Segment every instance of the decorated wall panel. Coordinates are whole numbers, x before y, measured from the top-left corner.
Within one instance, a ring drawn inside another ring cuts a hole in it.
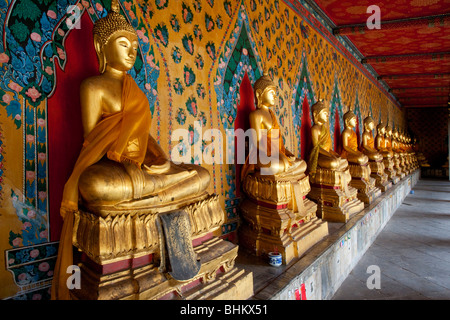
[[[310,106],[320,98],[331,102],[332,134],[340,134],[333,129],[336,124],[343,130],[342,116],[350,107],[358,115],[360,135],[362,120],[369,114],[377,121],[389,122],[394,127],[404,128],[404,116],[392,98],[376,80],[301,1],[235,0],[198,0],[190,1],[158,0],[120,1],[121,9],[139,34],[139,58],[130,73],[147,96],[152,114],[151,133],[167,153],[191,151],[191,162],[200,164],[209,170],[212,178],[209,190],[219,195],[228,219],[219,234],[233,241],[237,239],[239,193],[234,163],[225,163],[226,129],[234,129],[242,94],[241,85],[244,81],[254,82],[266,68],[278,87],[278,100],[275,112],[283,129],[283,138],[288,149],[298,155],[305,155],[303,129],[311,126]],[[56,255],[61,225],[58,205],[61,196],[57,190],[61,190],[70,172],[70,161],[75,161],[82,139],[74,134],[81,131],[81,123],[76,121],[79,82],[82,78],[96,73],[96,57],[87,40],[94,22],[106,15],[110,0],[0,0],[1,25],[0,68],[0,239],[0,298],[31,299],[47,298]],[[223,135],[223,154],[202,137],[207,129],[218,129]],[[217,156],[212,164],[205,163],[190,145],[198,141],[203,151]],[[171,134],[180,127],[190,130],[191,142],[183,144]],[[59,166],[60,161],[68,161],[69,165]],[[69,150],[58,150],[60,144]]]

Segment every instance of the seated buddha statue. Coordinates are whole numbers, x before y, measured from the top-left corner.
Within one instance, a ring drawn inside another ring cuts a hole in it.
[[[369,158],[369,164],[371,171],[371,176],[375,179],[376,183],[376,187],[380,188],[380,190],[384,192],[391,187],[391,183],[388,180],[389,177],[387,173],[385,173],[386,167],[383,161],[383,155],[376,150],[373,135],[374,123],[373,118],[369,116],[364,119],[364,131],[362,137],[362,142],[361,146],[362,150]]]
[[[378,151],[382,154],[384,158],[389,158],[389,159],[393,157],[393,152],[387,149],[387,140],[385,136],[386,132],[386,128],[384,124],[381,122],[377,125],[377,134],[375,140],[375,146]]]
[[[311,129],[313,149],[310,154],[308,168],[310,173],[311,191],[307,196],[314,200],[318,205],[317,215],[325,221],[342,222],[347,222],[351,215],[358,212],[364,208],[364,203],[358,199],[358,190],[351,186],[352,178],[349,168],[349,162],[332,149],[332,143],[329,125],[329,105],[322,100],[320,100],[311,106],[314,124]]]
[[[275,105],[277,88],[266,72],[254,83],[254,92],[256,105],[256,109],[249,114],[250,126],[254,131],[255,135],[252,142],[253,148],[250,148],[250,152],[242,169],[241,178],[244,179],[247,174],[256,170],[261,172],[266,175],[280,175],[301,174],[306,171],[307,165],[304,160],[296,158],[284,145],[279,124],[272,109]]]
[[[73,264],[72,242],[76,215],[80,214],[79,203],[93,216],[112,216],[123,213],[126,209],[136,211],[153,206],[161,206],[204,194],[210,180],[209,171],[198,166],[173,164],[150,135],[151,115],[148,99],[133,79],[127,72],[135,65],[138,47],[138,37],[136,31],[120,13],[117,1],[113,1],[112,11],[95,23],[93,30],[95,50],[98,58],[100,75],[83,80],[80,90],[84,142],[72,173],[65,185],[60,211],[64,221],[52,288],[52,299],[71,299],[66,284],[66,268]],[[104,212],[103,207],[116,208],[116,212],[112,211]]]
[[[373,118],[369,116],[364,119],[364,131],[362,135],[362,144],[361,144],[363,151],[368,157],[370,161],[379,161],[383,160],[383,156],[375,149],[375,143],[372,132],[374,128],[374,123]]]
[[[94,35],[94,45],[99,63],[100,75],[88,78],[82,82],[80,90],[84,143],[72,174],[65,185],[61,210],[62,215],[69,210],[78,210],[79,193],[83,202],[94,214],[105,206],[132,207],[164,204],[170,201],[176,201],[195,194],[199,194],[206,189],[210,181],[209,171],[201,167],[192,165],[176,165],[172,163],[150,134],[151,114],[147,98],[127,72],[133,67],[137,56],[138,40],[134,27],[127,23],[113,23],[124,19],[121,15],[111,11],[110,16],[95,23],[93,31]]]
[[[375,187],[375,179],[371,177],[371,168],[369,164],[369,157],[358,149],[358,145],[357,136],[354,128],[356,125],[356,115],[350,110],[345,113],[343,117],[345,128],[342,133],[342,145],[343,149],[341,153],[342,157],[347,159],[349,163],[349,170],[352,177],[350,185],[354,187],[358,190],[358,198],[366,204],[370,204],[381,191]]]
[[[299,257],[309,246],[303,243],[316,243],[305,239],[313,236],[306,233],[310,225],[317,225],[321,227],[309,232],[316,235],[314,239],[321,239],[328,231],[326,224],[317,222],[316,212],[317,205],[305,197],[310,190],[309,177],[305,174],[307,165],[305,161],[296,157],[284,145],[279,124],[272,108],[275,107],[277,88],[266,71],[262,76],[256,80],[253,87],[256,107],[249,115],[250,130],[254,133],[251,137],[249,153],[241,170],[242,190],[245,195],[240,203],[240,210],[243,223],[240,227],[239,234],[240,244],[258,256],[265,255],[276,247],[282,256],[283,263],[287,264],[295,257]]]
[[[317,167],[333,170],[342,171],[347,169],[348,165],[348,161],[340,157],[340,155],[332,149],[332,142],[328,123],[329,119],[329,108],[321,99],[312,106],[312,111],[314,123],[311,129],[313,148],[311,152],[308,167],[311,175],[314,175]]]
[[[365,154],[358,150],[358,144],[356,132],[354,130],[357,122],[356,115],[350,110],[345,113],[343,117],[345,128],[342,133],[342,143],[343,151],[341,152],[341,156],[347,159],[349,163],[353,164],[362,165],[367,165],[369,158]]]

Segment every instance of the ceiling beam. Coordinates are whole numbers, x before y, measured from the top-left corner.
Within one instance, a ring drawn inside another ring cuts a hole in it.
[[[446,27],[450,26],[450,14],[448,13],[446,14],[423,17],[394,20],[390,20],[386,21],[381,20],[381,29],[368,29],[365,23],[361,24],[357,24],[340,26],[333,28],[333,35],[348,36],[356,34],[363,34],[367,32],[373,32],[387,30],[403,29],[407,28],[418,27]]]
[[[419,91],[423,90],[428,91],[442,92],[446,92],[450,91],[450,87],[436,86],[438,87],[409,87],[405,88],[397,87],[393,87],[389,89],[389,92],[396,94],[403,93],[407,93],[411,91]]]
[[[415,54],[401,55],[379,56],[372,56],[364,57],[361,61],[362,64],[378,63],[391,62],[391,61],[396,62],[408,61],[411,62],[417,61],[418,62],[426,61],[441,62],[446,61],[450,61],[450,52],[430,52],[432,53]]]
[[[450,73],[438,73],[440,74],[432,73],[417,74],[419,73],[415,74],[395,74],[397,75],[391,74],[380,75],[376,78],[379,80],[389,80],[406,79],[410,78],[431,79],[450,79]]]

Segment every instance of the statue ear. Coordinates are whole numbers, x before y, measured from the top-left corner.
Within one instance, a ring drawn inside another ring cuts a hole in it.
[[[97,56],[99,64],[99,69],[100,73],[103,73],[105,71],[106,65],[106,58],[103,51],[103,46],[98,36],[94,35],[94,47],[97,54]]]
[[[261,94],[261,90],[259,89],[258,88],[255,92],[255,100],[257,109],[259,107],[259,103]]]

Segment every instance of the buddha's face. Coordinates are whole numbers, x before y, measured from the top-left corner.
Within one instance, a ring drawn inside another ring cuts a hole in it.
[[[372,131],[374,129],[374,125],[373,121],[369,121],[365,123],[365,128],[366,126],[367,131]]]
[[[348,125],[353,128],[354,127],[356,127],[357,121],[356,117],[351,117],[348,121]]]
[[[268,107],[272,107],[275,105],[276,99],[276,88],[272,87],[269,87],[265,89],[259,97],[258,100],[259,100],[261,105],[264,105]]]
[[[123,31],[119,31],[113,35],[103,48],[106,64],[110,67],[120,71],[128,71],[133,67],[136,60],[138,45],[138,40],[136,36],[128,32]]]
[[[317,117],[318,121],[319,122],[323,123],[327,123],[329,119],[329,113],[328,109],[322,109],[319,113]]]
[[[380,134],[383,135],[386,133],[385,127],[381,127],[380,130]]]

